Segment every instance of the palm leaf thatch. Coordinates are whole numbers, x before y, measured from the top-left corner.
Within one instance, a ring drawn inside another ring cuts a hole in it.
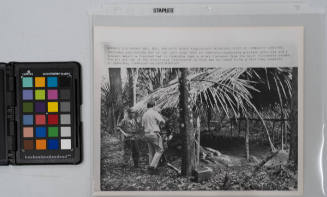
[[[187,77],[190,83],[190,96],[192,107],[197,110],[215,109],[219,112],[225,113],[228,117],[233,116],[237,118],[241,116],[247,117],[254,112],[262,121],[266,129],[267,134],[272,150],[275,150],[270,138],[268,130],[262,117],[258,109],[268,104],[281,103],[282,107],[290,97],[291,93],[290,79],[291,81],[290,69],[278,68],[209,68],[205,69],[197,69]],[[157,89],[152,93],[146,96],[133,107],[134,110],[142,114],[146,109],[146,105],[150,100],[156,103],[155,108],[160,111],[166,108],[177,108],[179,103],[179,87],[178,80],[174,79],[166,86]]]
[[[251,101],[252,96],[250,91],[257,91],[250,80],[240,78],[247,72],[247,68],[210,68],[189,75],[188,79],[190,82],[190,96],[192,105],[198,109],[203,107],[210,108],[215,108],[219,111],[223,111],[228,116],[232,115],[239,117],[241,112],[247,116],[249,107],[254,107]],[[156,105],[155,108],[160,111],[166,108],[178,108],[179,96],[178,80],[174,78],[167,86],[159,88],[152,93],[146,96],[133,107],[134,110],[141,113],[146,110],[146,105],[150,100],[155,101]]]

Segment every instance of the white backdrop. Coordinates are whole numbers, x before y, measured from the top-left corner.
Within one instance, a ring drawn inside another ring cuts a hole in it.
[[[82,117],[84,124],[83,139],[84,145],[83,162],[79,165],[59,165],[37,166],[0,166],[0,197],[42,196],[45,197],[51,196],[56,197],[67,196],[86,197],[91,195],[90,158],[90,138],[91,134],[90,125],[90,71],[91,67],[90,46],[90,31],[88,11],[91,9],[93,0],[34,0],[22,1],[0,0],[0,62],[17,61],[79,61],[82,65],[83,98]]]

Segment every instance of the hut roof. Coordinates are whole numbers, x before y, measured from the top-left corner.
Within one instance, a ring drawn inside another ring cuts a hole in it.
[[[281,69],[249,68],[209,68],[199,72],[191,73],[188,77],[190,84],[190,94],[191,104],[199,109],[204,106],[208,107],[215,108],[219,111],[224,111],[228,116],[232,113],[238,117],[240,113],[247,114],[249,107],[253,108],[279,102],[281,97],[285,92],[285,97],[289,91],[290,86],[284,84],[290,84],[289,71]],[[160,111],[166,108],[177,108],[178,106],[180,93],[178,79],[173,79],[167,86],[159,88],[152,93],[146,96],[133,107],[133,110],[141,113],[145,111],[146,105],[150,100],[156,103],[155,108]]]

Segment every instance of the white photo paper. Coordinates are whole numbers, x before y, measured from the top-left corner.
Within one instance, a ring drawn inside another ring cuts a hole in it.
[[[207,196],[228,195],[300,195],[303,191],[303,27],[130,27],[94,26],[94,95],[93,100],[94,120],[94,187],[95,195],[165,195],[169,196],[184,195],[203,195]]]

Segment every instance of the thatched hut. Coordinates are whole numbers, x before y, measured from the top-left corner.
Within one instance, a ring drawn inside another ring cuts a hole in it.
[[[187,77],[190,82],[190,98],[194,113],[202,114],[210,109],[226,115],[227,117],[236,119],[244,117],[247,118],[255,118],[260,119],[263,123],[270,118],[268,114],[265,114],[265,109],[269,108],[274,105],[279,105],[281,110],[280,113],[281,119],[286,119],[288,110],[286,109],[291,98],[291,92],[292,68],[205,68],[207,69],[195,70]],[[179,87],[178,79],[173,79],[165,87],[160,87],[153,92],[147,95],[134,105],[133,109],[140,113],[145,111],[147,102],[151,100],[156,102],[155,108],[159,111],[169,108],[172,109],[178,109],[179,99]],[[268,129],[265,128],[272,150],[274,147],[269,135]]]

